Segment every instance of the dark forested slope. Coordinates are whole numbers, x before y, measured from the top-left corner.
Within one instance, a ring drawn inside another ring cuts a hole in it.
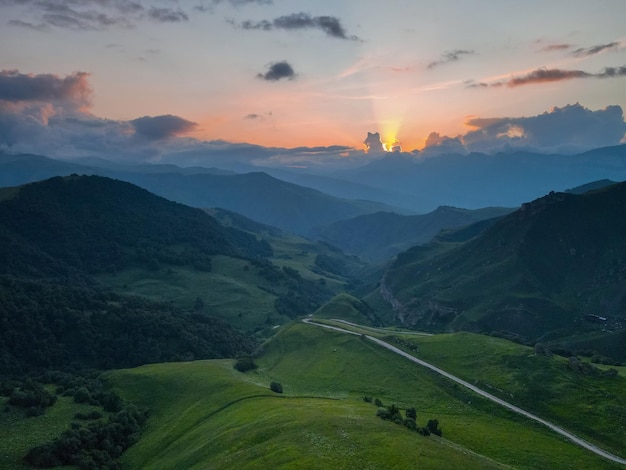
[[[444,253],[429,257],[423,247],[402,253],[384,277],[383,288],[388,298],[395,302],[397,313],[405,323],[434,329],[465,328],[486,332],[500,331],[531,341],[553,339],[577,334],[614,333],[624,330],[626,306],[626,182],[580,195],[554,193],[524,205],[521,209],[503,218],[479,236]],[[591,319],[599,320],[602,324],[596,325]]]
[[[224,227],[203,211],[166,200],[128,183],[96,176],[57,177],[41,182],[24,185],[0,202],[0,270],[6,274],[38,276],[65,275],[73,271],[92,273],[121,269],[132,263],[152,264],[162,261],[173,264],[210,263],[208,256],[218,254],[253,258],[271,254],[271,247],[267,243],[239,230]]]
[[[157,269],[161,263],[171,266],[187,265],[201,271],[211,271],[211,256],[219,254],[258,262],[271,253],[270,245],[251,234],[223,226],[205,212],[168,201],[130,184],[102,177],[73,175],[3,190],[0,196],[0,373],[19,373],[40,368],[127,367],[149,362],[231,356],[252,351],[255,342],[199,307],[195,312],[184,311],[173,305],[114,293],[98,283],[92,275],[134,267]]]

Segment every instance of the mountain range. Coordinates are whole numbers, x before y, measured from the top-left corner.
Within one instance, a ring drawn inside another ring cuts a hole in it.
[[[625,337],[626,245],[626,183],[620,183],[582,194],[552,193],[524,205],[466,242],[458,243],[436,241],[429,245],[413,248],[399,255],[386,272],[381,284],[381,294],[394,305],[397,321],[405,325],[439,331],[464,329],[486,333],[500,334],[533,344],[537,341],[569,345],[578,349],[587,344],[609,356],[626,359]]]

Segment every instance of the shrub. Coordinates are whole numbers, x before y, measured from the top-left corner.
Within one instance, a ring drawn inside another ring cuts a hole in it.
[[[273,381],[272,381],[270,385],[270,390],[271,390],[276,393],[283,393],[283,388],[281,384],[277,382]]]
[[[440,436],[442,435],[442,431],[438,428],[439,424],[438,420],[436,419],[430,419],[427,424],[427,428],[429,429],[430,433]]]
[[[248,356],[238,358],[234,366],[235,369],[241,372],[245,372],[249,370],[253,370],[259,367],[258,366],[255,362],[254,362],[252,358]]]
[[[74,396],[74,402],[77,403],[88,403],[91,399],[91,395],[89,391],[86,387],[80,387],[75,391]]]

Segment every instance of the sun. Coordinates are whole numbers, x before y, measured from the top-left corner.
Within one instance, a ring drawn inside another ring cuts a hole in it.
[[[402,151],[398,137],[398,132],[401,126],[401,121],[398,119],[389,119],[380,123],[381,131],[381,140],[383,148],[386,152]]]

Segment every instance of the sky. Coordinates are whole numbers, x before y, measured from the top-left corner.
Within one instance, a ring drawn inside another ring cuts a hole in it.
[[[248,152],[251,161],[296,166],[363,158],[367,132],[379,133],[385,151],[393,148],[418,155],[475,151],[491,153],[514,148],[571,153],[626,141],[623,110],[626,105],[626,0],[473,0],[349,0],[319,1],[281,0],[62,0],[0,0],[0,149],[63,157],[100,156],[138,160],[206,163],[207,156]]]

